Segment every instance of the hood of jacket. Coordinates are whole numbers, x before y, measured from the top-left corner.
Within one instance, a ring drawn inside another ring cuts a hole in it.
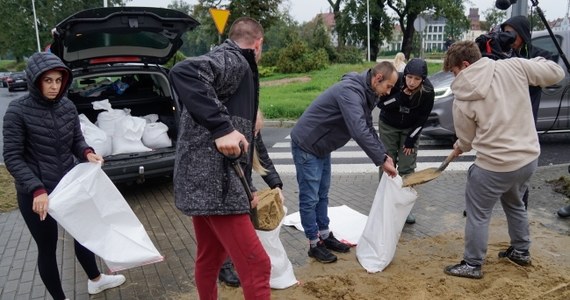
[[[70,69],[54,54],[47,52],[39,52],[34,54],[29,58],[26,69],[26,74],[29,92],[33,99],[37,99],[41,101],[56,102],[60,100],[66,92],[71,83],[73,77]],[[56,70],[61,71],[63,76],[62,83],[59,93],[54,100],[49,100],[43,96],[40,88],[41,84],[39,81],[42,75],[46,72],[51,70]]]
[[[491,85],[491,84],[495,70],[496,62],[488,58],[484,57],[460,72],[452,83],[451,86],[456,99],[464,101],[480,100],[486,97]]]
[[[427,63],[422,59],[416,58],[412,58],[407,64],[404,70],[404,76],[410,74],[418,76],[425,80],[427,78],[428,72]]]
[[[357,86],[361,86],[365,87],[366,99],[368,107],[372,107],[376,105],[380,97],[376,94],[371,85],[372,71],[371,69],[368,70],[361,73],[353,72],[343,75],[342,80],[352,81]]]
[[[530,45],[531,40],[530,25],[528,18],[524,16],[514,16],[509,19],[503,23],[501,25],[501,30],[505,31],[504,30],[505,25],[509,25],[514,28],[517,33],[521,36],[526,45]]]

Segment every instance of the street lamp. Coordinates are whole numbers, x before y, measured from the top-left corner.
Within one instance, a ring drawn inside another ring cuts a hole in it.
[[[369,4],[369,0],[367,0],[367,23],[366,21],[367,27],[367,56],[367,61],[370,61],[370,15]]]
[[[34,19],[35,31],[36,35],[37,45],[38,52],[41,52],[40,41],[38,29],[36,13],[35,6],[35,2],[36,1],[32,0],[33,13]]]

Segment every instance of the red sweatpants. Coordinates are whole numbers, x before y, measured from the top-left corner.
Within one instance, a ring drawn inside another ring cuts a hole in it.
[[[245,299],[255,299],[259,300],[270,299],[271,291],[269,283],[271,267],[270,260],[257,235],[248,214],[239,215],[213,216],[192,216],[197,243],[197,256],[195,264],[195,280],[200,300],[217,300],[217,279],[221,266],[229,253],[239,277]]]

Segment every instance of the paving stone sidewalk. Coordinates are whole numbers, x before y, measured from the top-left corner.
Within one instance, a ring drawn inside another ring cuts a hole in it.
[[[91,297],[87,293],[87,278],[74,257],[72,238],[66,233],[61,231],[57,254],[65,292],[70,299],[194,299],[195,293],[193,282],[195,243],[191,221],[174,207],[171,183],[154,181],[138,186],[121,186],[121,191],[142,223],[160,252],[166,257],[164,262],[137,268],[122,272],[127,278],[127,282],[122,286]],[[50,299],[37,272],[36,262],[37,250],[19,212],[0,213],[0,299]],[[407,240],[433,236],[450,231],[463,229],[464,190],[466,175],[464,171],[447,171],[434,181],[417,187],[418,197],[413,211],[417,219],[417,224],[405,226],[401,238]],[[538,221],[549,229],[570,236],[570,219],[559,219],[554,212],[569,202],[563,195],[553,192],[551,186],[545,182],[567,174],[567,165],[539,167],[532,180],[529,211],[530,219]],[[333,174],[332,185],[330,193],[330,206],[346,205],[359,212],[367,215],[372,203],[378,183],[378,174]],[[293,228],[283,227],[280,236],[293,266],[301,266],[307,263],[307,242],[303,233]],[[282,175],[286,204],[290,213],[297,211],[297,185],[294,175]],[[261,189],[264,185],[260,178],[255,178],[254,183]],[[499,204],[495,209],[495,215],[504,214]]]

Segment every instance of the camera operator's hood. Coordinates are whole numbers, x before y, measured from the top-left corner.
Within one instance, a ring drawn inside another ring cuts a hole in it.
[[[506,21],[500,25],[502,31],[504,31],[504,26],[509,25],[514,28],[516,32],[520,35],[525,43],[525,44],[529,45],[531,41],[530,24],[528,18],[524,16],[515,16],[510,18]]]

